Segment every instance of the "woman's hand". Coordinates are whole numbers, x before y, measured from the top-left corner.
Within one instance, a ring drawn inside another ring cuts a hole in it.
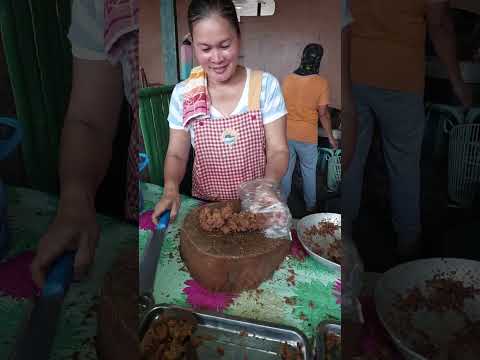
[[[165,210],[170,210],[170,222],[173,222],[176,218],[177,215],[180,208],[180,195],[178,191],[166,191],[160,200],[156,205],[153,212],[152,217],[152,221],[156,226],[158,223],[158,218],[162,215]]]
[[[31,265],[32,279],[40,289],[44,284],[47,272],[54,261],[67,251],[77,250],[74,263],[74,277],[77,280],[84,276],[88,271],[93,262],[98,241],[100,234],[100,228],[96,221],[96,213],[94,207],[90,206],[86,202],[77,200],[59,206],[55,219],[49,227],[47,233],[41,238],[38,246],[36,255]]]
[[[334,138],[333,133],[328,135],[328,139],[330,144],[333,149],[337,149],[338,147],[338,143],[336,139]]]
[[[158,218],[162,215],[165,210],[170,209],[170,222],[174,221],[180,208],[180,202],[179,185],[184,177],[188,160],[191,143],[190,134],[188,131],[174,129],[170,128],[169,144],[165,159],[164,176],[164,193],[162,197],[155,207],[152,216],[152,221],[156,226],[158,223]]]
[[[323,105],[318,108],[320,122],[327,135],[329,142],[333,149],[337,149],[338,148],[338,144],[336,140],[333,135],[332,125],[329,111],[327,105]]]
[[[272,180],[268,178],[263,178],[250,181],[240,184],[239,195],[241,202],[242,210],[256,214],[262,214],[265,218],[265,234],[269,237],[283,237],[288,236],[291,223],[291,214],[286,203],[282,201],[278,182]]]

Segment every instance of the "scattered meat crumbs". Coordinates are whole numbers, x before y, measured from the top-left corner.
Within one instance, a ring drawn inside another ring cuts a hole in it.
[[[285,297],[285,303],[289,305],[296,305],[296,298],[294,297]]]
[[[289,286],[291,285],[295,286],[296,284],[295,279],[295,275],[292,275],[288,277],[287,280]]]

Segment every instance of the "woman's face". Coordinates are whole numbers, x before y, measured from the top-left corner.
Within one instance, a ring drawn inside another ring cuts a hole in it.
[[[234,75],[237,66],[240,48],[240,39],[232,25],[224,18],[218,15],[213,15],[194,23],[192,31],[194,53],[198,62],[207,73],[208,80],[218,83],[226,82]]]

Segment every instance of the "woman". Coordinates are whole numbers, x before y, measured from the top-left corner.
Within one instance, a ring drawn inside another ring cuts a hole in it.
[[[200,0],[191,2],[188,11],[188,20],[194,53],[199,66],[192,70],[190,77],[176,86],[172,94],[168,119],[170,127],[170,139],[165,161],[164,176],[164,195],[157,204],[152,215],[153,222],[157,224],[157,217],[167,209],[171,210],[171,220],[175,219],[180,206],[179,185],[185,173],[190,146],[194,146],[195,158],[193,167],[192,196],[209,201],[237,199],[239,185],[244,182],[262,178],[268,182],[279,183],[286,170],[288,162],[288,149],[285,132],[285,118],[286,110],[279,83],[271,74],[253,71],[238,64],[241,41],[240,29],[234,4],[229,0]]]
[[[290,156],[287,174],[282,180],[282,193],[287,200],[291,191],[292,174],[295,168],[296,159],[298,155],[303,178],[304,198],[307,213],[313,213],[316,209],[316,170],[318,153],[317,149],[318,135],[318,118],[327,134],[331,146],[336,149],[337,145],[332,132],[331,121],[328,110],[329,100],[329,88],[327,80],[318,75],[323,53],[323,47],[318,44],[309,44],[304,49],[300,65],[293,74],[289,74],[283,81],[283,90],[285,97],[288,111],[287,122],[287,134]]]

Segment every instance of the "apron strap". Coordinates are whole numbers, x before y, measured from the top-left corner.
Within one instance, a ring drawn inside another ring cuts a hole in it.
[[[250,77],[249,86],[248,103],[248,107],[250,111],[255,111],[260,110],[260,97],[262,86],[262,82],[263,72],[258,70],[251,70]]]

